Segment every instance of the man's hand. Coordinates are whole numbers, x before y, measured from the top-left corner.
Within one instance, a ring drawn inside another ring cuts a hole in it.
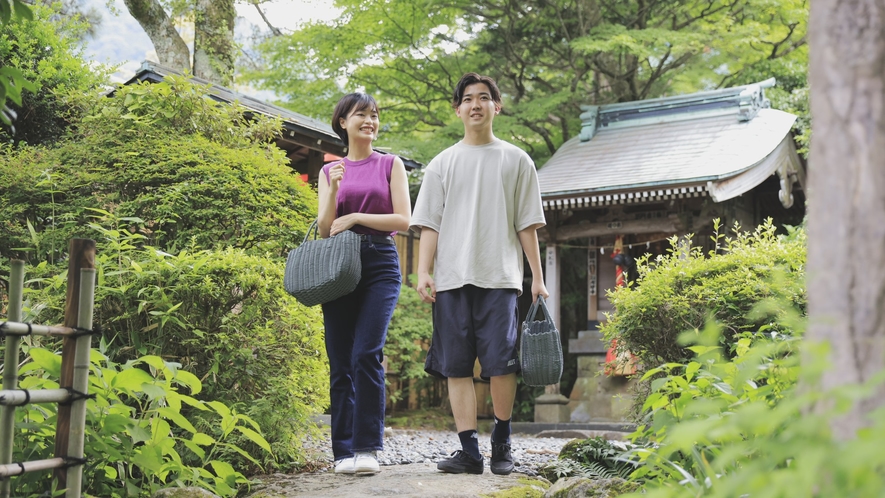
[[[420,273],[418,279],[417,290],[422,300],[427,303],[435,303],[436,290],[435,283],[432,276],[428,273]]]
[[[532,291],[533,303],[537,301],[539,295],[542,295],[545,299],[549,298],[549,294],[544,283],[542,279],[533,279],[532,284]]]

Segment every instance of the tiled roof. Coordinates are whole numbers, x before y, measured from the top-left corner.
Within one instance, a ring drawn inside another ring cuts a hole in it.
[[[328,124],[288,109],[265,102],[250,96],[210,82],[201,78],[191,77],[194,81],[210,86],[210,95],[216,100],[228,103],[237,102],[248,110],[269,116],[280,117],[283,121],[283,134],[298,134],[317,141],[314,148],[342,156],[346,153],[346,146]],[[155,82],[162,81],[163,77],[171,74],[180,75],[180,72],[152,61],[144,61],[139,71],[126,84],[142,81],[148,81]],[[421,168],[422,164],[416,161],[400,156],[408,169]],[[383,153],[388,152],[378,150]]]
[[[697,187],[730,178],[761,164],[788,136],[797,116],[769,108],[763,95],[755,97],[761,105],[749,112],[738,96],[747,93],[742,86],[729,96],[710,99],[709,92],[696,99],[689,96],[601,107],[583,115],[585,122],[585,137],[576,137],[566,142],[538,172],[542,196],[546,201],[581,196],[680,188]],[[588,121],[593,127],[587,134]]]

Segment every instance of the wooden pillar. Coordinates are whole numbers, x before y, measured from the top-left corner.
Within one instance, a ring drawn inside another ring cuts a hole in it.
[[[308,183],[315,185],[319,177],[319,175],[324,164],[324,153],[318,150],[310,149],[308,153],[307,162]]]
[[[596,244],[597,238],[591,236],[588,240],[587,274],[588,296],[588,304],[587,308],[588,312],[587,321],[598,321],[598,265]]]
[[[553,243],[547,243],[546,252],[545,285],[550,295],[547,301],[548,308],[558,328],[560,326],[561,318],[560,269],[559,247]]]
[[[9,301],[7,311],[8,321],[20,322],[22,317],[22,300],[24,283],[25,267],[24,261],[18,260],[12,260],[10,266],[10,274],[8,290]],[[12,463],[15,412],[16,406],[0,406],[0,465]],[[12,390],[17,388],[20,344],[20,336],[10,335],[5,338],[5,354],[2,390]],[[11,488],[9,478],[0,480],[0,497],[9,497]]]
[[[560,423],[569,421],[568,398],[562,396],[559,383],[545,386],[545,393],[535,398],[535,409],[534,422],[539,423]],[[564,333],[561,327],[561,311],[560,266],[559,249],[556,244],[548,243],[546,250],[545,284],[550,295],[547,301],[548,309],[560,333]]]
[[[69,264],[68,268],[65,311],[63,325],[67,327],[79,327],[80,293],[81,269],[95,269],[94,261],[96,246],[95,241],[88,239],[71,239],[69,246]],[[59,405],[58,410],[55,451],[55,457],[66,457],[68,452],[71,412],[71,405]],[[64,337],[62,351],[62,367],[59,388],[73,388],[75,358],[76,354],[76,338]],[[58,489],[66,489],[66,468],[55,469],[55,476],[58,482]]]

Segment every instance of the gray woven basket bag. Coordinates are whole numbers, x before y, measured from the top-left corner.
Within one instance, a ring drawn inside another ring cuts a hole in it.
[[[284,289],[307,307],[328,302],[353,292],[361,278],[360,239],[358,234],[348,230],[326,239],[317,239],[316,220],[308,230],[302,245],[289,252],[284,275]],[[314,238],[310,239],[311,232]]]
[[[550,315],[543,297],[539,295],[537,301],[532,304],[522,327],[520,354],[522,374],[524,383],[530,386],[545,386],[560,383],[563,366],[563,356],[559,333]],[[543,320],[534,320],[539,309],[543,312]]]

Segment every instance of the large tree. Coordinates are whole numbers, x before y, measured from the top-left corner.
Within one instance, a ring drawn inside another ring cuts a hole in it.
[[[496,133],[523,146],[536,160],[543,161],[579,130],[580,105],[628,101],[740,83],[761,74],[774,75],[798,60],[803,68],[807,9],[804,0],[779,0],[762,4],[745,0],[679,0],[670,2],[622,0],[493,0],[482,2],[463,0],[337,0],[342,16],[329,23],[315,23],[288,36],[273,37],[264,47],[266,70],[250,75],[266,87],[287,98],[301,112],[325,117],[341,90],[338,83],[345,80],[347,89],[362,87],[382,97],[384,121],[400,134],[387,143],[425,160],[458,135],[460,128],[447,102],[452,88],[463,72],[473,70],[495,76],[505,94],[505,109],[496,124]]]
[[[824,388],[868,382],[885,367],[885,223],[885,97],[885,3],[881,0],[814,0],[811,17],[811,110],[814,116],[814,137],[812,141],[809,172],[808,271],[809,317],[809,338],[830,342],[832,367],[823,375]],[[885,392],[880,383],[874,395],[853,405],[848,414],[832,423],[834,432],[839,439],[854,439],[858,430],[869,423],[868,414],[883,405]]]
[[[187,70],[195,76],[223,85],[228,85],[232,82],[237,48],[234,42],[234,22],[236,15],[233,0],[123,0],[130,13],[140,24],[151,39],[161,63],[180,70]],[[176,28],[175,18],[192,18],[194,27],[193,53]]]

